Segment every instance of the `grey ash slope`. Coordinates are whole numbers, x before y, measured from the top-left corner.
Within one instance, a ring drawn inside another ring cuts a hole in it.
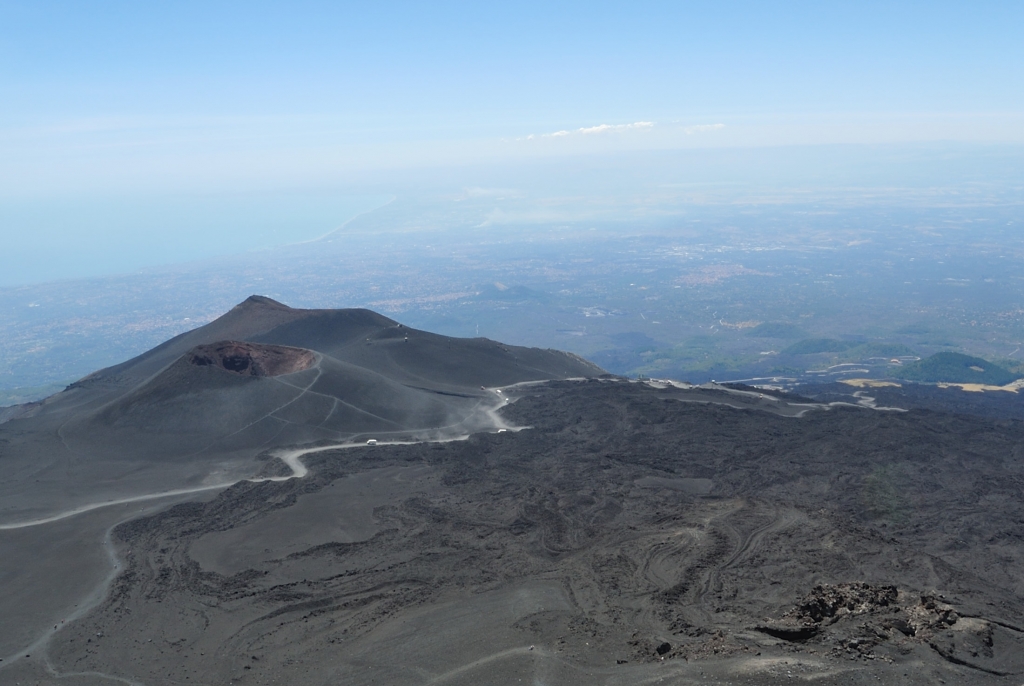
[[[505,385],[521,381],[601,374],[600,368],[576,356],[558,351],[508,346],[485,339],[457,339],[408,328],[391,319],[365,309],[311,310],[291,308],[266,297],[252,296],[220,318],[202,327],[180,335],[126,362],[97,372],[72,385],[71,390],[87,390],[94,394],[104,391],[116,394],[151,378],[195,346],[229,340],[246,341],[304,348],[390,376],[412,379],[427,379],[442,387]],[[399,349],[390,345],[398,342],[413,344]],[[66,393],[54,398],[64,402]]]
[[[368,433],[400,437],[455,435],[481,430],[492,421],[488,412],[500,402],[500,396],[482,388],[538,380],[599,375],[603,371],[580,358],[557,351],[506,346],[486,339],[456,339],[414,330],[368,310],[301,310],[255,295],[210,324],[181,335],[129,361],[88,376],[21,417],[0,425],[0,454],[6,478],[0,484],[0,522],[72,508],[100,498],[121,498],[141,493],[227,482],[255,474],[260,467],[252,458],[276,447],[357,438]]]
[[[1024,423],[918,410],[893,413],[849,404],[816,406],[750,390],[604,380],[526,385],[506,391],[519,399],[500,410],[512,423],[531,429],[501,434],[480,433],[464,441],[340,449],[307,455],[308,477],[273,483],[241,483],[205,503],[190,503],[124,524],[114,532],[125,569],[102,606],[55,637],[49,655],[61,671],[100,671],[143,684],[389,684],[413,686],[539,683],[557,686],[659,683],[764,686],[782,684],[953,684],[1018,686],[1024,678],[1024,536]]]

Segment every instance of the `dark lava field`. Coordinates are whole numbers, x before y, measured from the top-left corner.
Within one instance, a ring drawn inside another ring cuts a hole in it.
[[[983,403],[957,389],[876,389],[808,388],[807,397],[741,387],[626,381],[556,353],[435,337],[361,315],[359,335],[331,348],[339,315],[292,311],[285,330],[276,319],[236,337],[197,333],[144,373],[100,373],[95,399],[77,391],[0,425],[0,465],[12,466],[0,487],[13,504],[0,511],[2,605],[0,682],[15,684],[654,684],[1024,684],[1024,427],[1016,394],[986,395]],[[182,426],[161,424],[160,449],[142,446],[152,413],[198,404],[205,416],[225,399],[262,408],[254,416],[235,408],[225,429],[204,416],[201,432],[181,432],[182,460],[167,437]],[[374,388],[376,424],[363,427],[356,411],[332,426],[338,403],[357,404],[346,389],[358,382]],[[38,462],[45,448],[63,437],[74,459]],[[285,396],[279,380],[335,399],[314,404],[308,393]],[[231,472],[232,480],[210,484],[202,465]],[[35,474],[50,509],[31,505]],[[278,433],[257,427],[264,416],[279,418]],[[78,469],[74,460],[97,460],[103,469]],[[73,484],[59,481],[61,470],[79,470]],[[121,441],[116,461],[102,456]],[[431,368],[432,353],[450,367]],[[62,492],[75,510],[61,510]]]

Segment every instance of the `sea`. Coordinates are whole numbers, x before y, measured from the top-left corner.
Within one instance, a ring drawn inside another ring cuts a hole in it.
[[[0,200],[0,289],[52,281],[124,274],[151,267],[271,249],[279,246],[315,240],[341,227],[352,218],[390,202],[390,195],[355,195],[325,191],[157,195],[124,197],[114,196]]]

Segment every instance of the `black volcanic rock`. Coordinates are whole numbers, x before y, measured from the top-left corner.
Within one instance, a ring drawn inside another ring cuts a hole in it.
[[[818,402],[843,402],[855,404],[874,404],[878,406],[892,406],[908,409],[932,410],[953,414],[1024,420],[1024,394],[1003,390],[982,392],[966,391],[955,386],[945,387],[904,381],[876,387],[860,388],[842,383],[818,384],[805,384],[798,388],[799,393],[804,394]]]
[[[1012,684],[1024,673],[1022,567],[1024,424],[923,411],[902,412],[790,402],[738,389],[699,389],[608,380],[522,386],[501,414],[527,431],[475,435],[465,441],[330,451],[308,456],[311,477],[274,484],[240,484],[206,503],[183,506],[125,524],[114,532],[128,569],[102,607],[58,637],[51,650],[55,664],[82,670],[108,669],[146,683],[185,671],[198,683],[226,683],[259,669],[266,680],[364,684],[421,684],[452,673],[454,683],[616,684],[645,682],[774,685],[804,675],[819,683]],[[167,635],[189,650],[150,649]],[[112,637],[99,645],[85,642],[98,633]],[[700,480],[707,488],[676,488]]]

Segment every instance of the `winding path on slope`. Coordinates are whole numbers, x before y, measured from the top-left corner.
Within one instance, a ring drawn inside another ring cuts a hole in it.
[[[56,678],[79,676],[110,679],[122,683],[135,684],[119,676],[93,672],[85,673],[60,673],[50,661],[45,651],[50,641],[63,627],[87,614],[105,600],[109,588],[122,569],[112,537],[115,527],[143,515],[137,511],[127,516],[119,519],[105,530],[102,545],[109,563],[109,570],[93,590],[82,598],[49,628],[28,645],[0,659],[0,672],[34,655],[41,655],[42,666],[49,675]],[[278,482],[305,477],[309,472],[301,458],[308,454],[339,449],[367,447],[367,443],[346,442],[334,444],[277,451],[275,455],[291,469],[291,475],[245,479],[200,487],[172,490],[89,504],[53,515],[32,520],[0,525],[0,530],[7,531],[42,526],[67,519],[103,508],[149,501],[167,500],[171,503],[179,502],[187,496],[225,489],[243,481],[256,482]],[[376,446],[407,445],[424,441],[393,441],[379,441]],[[459,436],[441,440],[458,440],[466,436]],[[52,618],[44,625],[50,627]]]
[[[367,442],[348,441],[312,447],[275,450],[272,454],[289,467],[291,475],[248,478],[189,488],[177,489],[91,503],[51,515],[25,521],[0,524],[0,531],[20,530],[55,523],[91,512],[120,505],[165,500],[169,503],[184,501],[189,496],[223,490],[242,482],[277,482],[303,478],[310,472],[302,460],[305,455],[339,449],[370,447]],[[61,678],[78,676],[109,679],[121,683],[135,684],[123,677],[100,673],[59,673],[46,654],[46,649],[51,639],[68,623],[84,616],[105,600],[110,586],[120,572],[121,565],[112,538],[113,531],[117,526],[150,512],[135,511],[128,516],[120,518],[104,531],[102,544],[109,563],[109,571],[96,586],[67,612],[61,614],[64,620],[57,620],[52,629],[48,628],[26,647],[0,659],[0,672],[32,656],[41,654],[42,667],[51,677]],[[469,433],[457,432],[482,414],[486,421],[472,428],[516,431],[522,428],[510,425],[498,415],[498,410],[511,401],[497,389],[490,389],[495,396],[489,404],[483,398],[465,418],[449,425],[430,429],[436,437],[427,439],[393,440],[377,440],[374,446],[403,445],[428,442],[443,442],[468,439]],[[423,431],[407,430],[381,433],[421,436]]]

